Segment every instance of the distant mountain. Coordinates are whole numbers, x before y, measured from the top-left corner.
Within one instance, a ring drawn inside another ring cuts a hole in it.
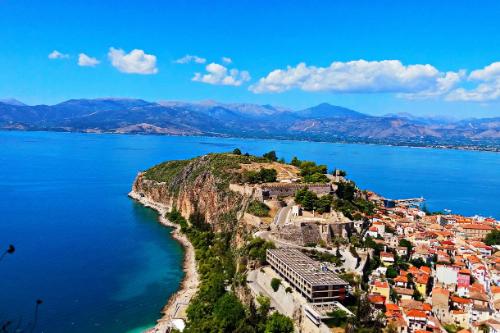
[[[0,103],[2,103],[10,105],[18,106],[22,106],[27,105],[23,103],[16,99],[10,98],[6,99],[0,99]]]
[[[344,107],[336,106],[327,103],[323,103],[300,111],[295,112],[295,114],[302,118],[311,119],[319,119],[342,118],[352,118],[357,119],[370,117],[364,114]]]
[[[23,130],[42,130],[123,133],[230,136],[331,141],[418,145],[480,146],[497,149],[500,145],[500,118],[472,119],[458,121],[416,117],[406,114],[392,114],[384,116],[372,116],[346,108],[325,103],[298,111],[273,106],[242,103],[229,104],[210,101],[195,103],[170,101],[150,102],[139,99],[107,98],[98,99],[73,99],[51,106],[45,105],[29,106],[14,100],[0,100],[0,129]]]

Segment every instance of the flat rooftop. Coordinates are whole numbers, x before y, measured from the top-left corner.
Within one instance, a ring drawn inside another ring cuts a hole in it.
[[[286,264],[290,270],[294,271],[297,275],[301,276],[304,280],[313,286],[324,285],[348,285],[348,283],[340,278],[334,272],[327,270],[322,270],[320,262],[314,260],[296,249],[282,248],[277,249],[267,249],[268,253],[273,255]]]

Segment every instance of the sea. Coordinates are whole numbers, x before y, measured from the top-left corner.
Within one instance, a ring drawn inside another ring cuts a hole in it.
[[[424,197],[429,210],[449,210],[453,213],[500,217],[500,154],[489,152],[384,146],[376,145],[201,137],[96,134],[52,132],[28,132],[0,131],[0,254],[13,243],[16,252],[2,256],[0,263],[0,323],[11,322],[10,327],[35,332],[139,332],[153,326],[169,296],[178,289],[183,276],[182,265],[183,249],[170,235],[170,229],[159,224],[155,212],[136,203],[127,196],[137,173],[163,161],[190,158],[211,152],[227,152],[237,148],[258,156],[273,149],[288,161],[294,156],[345,170],[359,187],[372,190],[391,199]]]

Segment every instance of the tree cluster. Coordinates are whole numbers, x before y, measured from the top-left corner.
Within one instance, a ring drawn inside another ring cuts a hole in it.
[[[323,196],[319,197],[313,192],[309,191],[307,187],[304,187],[296,192],[295,197],[295,202],[301,205],[304,210],[309,211],[315,210],[316,212],[321,213],[330,212],[333,200],[333,196],[328,194]]]
[[[245,171],[242,176],[242,180],[243,182],[252,184],[261,183],[275,182],[277,178],[277,171],[274,169],[261,168],[259,171]]]
[[[272,241],[267,241],[259,237],[257,237],[250,240],[248,244],[244,247],[243,254],[249,258],[254,260],[258,260],[263,265],[266,261],[266,253],[267,249],[273,249],[276,247]]]
[[[327,172],[327,165],[318,165],[314,162],[310,161],[300,161],[297,157],[293,157],[293,158],[290,164],[295,166],[300,169],[300,174],[302,177],[304,183],[325,183],[329,181],[329,178],[326,176]]]

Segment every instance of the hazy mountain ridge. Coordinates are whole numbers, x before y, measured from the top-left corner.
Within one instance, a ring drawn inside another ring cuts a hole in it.
[[[383,116],[372,116],[349,109],[324,103],[299,111],[268,105],[260,105],[245,103],[234,103],[228,104],[209,101],[194,103],[169,101],[151,102],[139,99],[107,98],[98,99],[72,99],[52,106],[44,105],[28,106],[16,100],[0,100],[0,128],[20,130],[49,130],[95,132],[194,135],[210,135],[279,138],[333,141],[356,141],[380,143],[425,145],[425,144],[466,145],[481,145],[498,147],[500,139],[500,117],[492,118],[457,120],[427,117],[417,117],[407,114],[391,114]]]

